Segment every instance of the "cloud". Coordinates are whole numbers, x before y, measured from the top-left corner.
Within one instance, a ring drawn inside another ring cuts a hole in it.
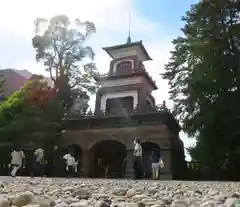
[[[129,11],[131,0],[72,0],[22,0],[9,0],[1,3],[0,24],[0,42],[1,68],[9,68],[26,69],[36,73],[41,73],[44,71],[43,67],[35,62],[35,52],[31,45],[31,38],[33,34],[34,24],[34,18],[41,17],[49,18],[58,14],[66,14],[71,19],[79,18],[83,20],[89,20],[94,22],[98,31],[92,38],[90,42],[96,54],[96,62],[99,70],[103,73],[108,72],[110,58],[102,49],[103,46],[107,46],[125,43],[128,33]],[[133,4],[131,15],[131,32],[133,41],[143,40],[145,46],[153,60],[145,63],[147,69],[157,83],[159,90],[154,92],[155,97],[158,104],[168,99],[168,83],[160,78],[159,73],[163,72],[165,63],[167,63],[169,56],[169,51],[172,49],[171,40],[175,37],[170,35],[166,28],[161,22],[154,21],[150,20],[135,9]],[[94,97],[90,104],[94,107]],[[168,105],[171,107],[172,103],[168,101]]]

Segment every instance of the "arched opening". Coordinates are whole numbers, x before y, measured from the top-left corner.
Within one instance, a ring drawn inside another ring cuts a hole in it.
[[[122,61],[116,64],[116,72],[114,72],[118,75],[120,74],[131,73],[133,68],[132,61],[126,60],[128,61]]]
[[[102,177],[115,178],[119,178],[124,177],[125,172],[126,168],[124,161],[126,160],[126,146],[121,143],[117,141],[113,140],[105,140],[98,143],[93,146],[90,152],[90,163],[89,176],[92,177]]]
[[[75,159],[81,161],[82,155],[82,150],[81,146],[80,146],[76,144],[71,144],[73,145],[69,145],[68,148],[68,153],[71,153],[74,157]]]
[[[156,151],[158,157],[162,156],[160,154],[160,148],[156,143],[150,142],[145,142],[143,143],[142,144],[143,153],[142,162],[143,170],[145,174],[146,178],[150,178],[152,175],[152,171],[151,162],[150,158],[153,150]]]

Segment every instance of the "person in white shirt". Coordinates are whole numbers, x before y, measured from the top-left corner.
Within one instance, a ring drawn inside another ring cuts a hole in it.
[[[134,160],[133,166],[135,177],[135,179],[138,179],[142,178],[142,173],[143,175],[142,170],[142,147],[140,143],[140,139],[135,139],[134,142],[134,148],[133,152]]]
[[[70,178],[74,173],[75,171],[76,173],[77,169],[78,161],[77,163],[74,157],[74,156],[69,153],[68,153],[64,155],[63,158],[65,160],[66,164],[66,172],[68,177]]]
[[[11,154],[12,159],[11,160],[11,166],[12,170],[10,174],[13,177],[15,177],[18,171],[21,167],[23,165],[23,161],[25,157],[24,152],[22,151],[18,148],[16,148]]]
[[[34,151],[34,153],[33,158],[34,156],[33,164],[32,177],[36,176],[35,175],[39,176],[43,176],[44,172],[43,173],[44,157],[44,150],[40,147],[38,148]]]
[[[37,162],[41,162],[44,157],[44,150],[41,148],[37,148],[39,149],[36,149],[34,153],[36,163]]]
[[[141,158],[142,158],[142,147],[140,143],[140,140],[138,139],[137,138],[134,142],[134,156]]]

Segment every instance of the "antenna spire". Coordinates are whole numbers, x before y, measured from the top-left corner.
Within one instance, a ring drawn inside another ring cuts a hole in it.
[[[128,32],[127,44],[129,44],[131,43],[131,5],[130,3],[129,16],[129,22],[128,22],[129,24],[128,27],[129,25]]]

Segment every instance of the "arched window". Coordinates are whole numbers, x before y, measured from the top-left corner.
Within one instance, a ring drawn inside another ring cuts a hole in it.
[[[133,61],[129,60],[124,60],[126,61],[123,61],[116,63],[115,69],[115,73],[118,74],[132,73],[133,65]]]

